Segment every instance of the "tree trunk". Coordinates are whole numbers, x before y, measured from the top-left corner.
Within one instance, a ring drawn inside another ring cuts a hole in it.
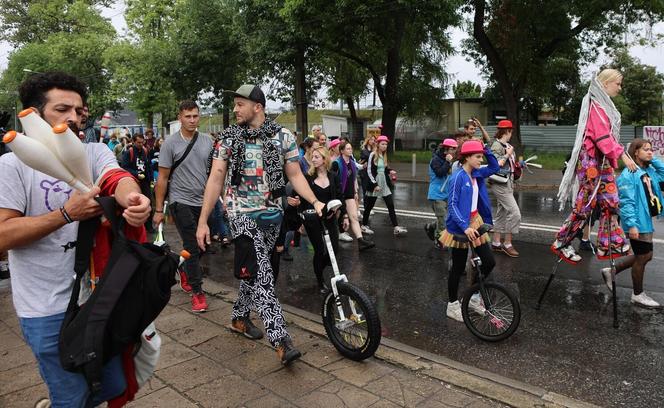
[[[357,114],[352,96],[346,96],[345,100],[349,110],[351,118],[351,122],[349,132],[349,139],[354,146],[358,146],[361,142],[362,137],[361,126],[359,126]]]
[[[519,108],[520,90],[515,88],[512,83],[507,72],[506,66],[485,31],[484,26],[485,0],[474,0],[475,10],[473,26],[473,36],[478,43],[492,68],[494,76],[504,99],[508,119],[512,121],[514,127],[511,142],[511,143],[520,154],[522,145],[520,135]]]
[[[299,47],[295,59],[295,90],[296,112],[296,130],[299,136],[298,139],[304,139],[308,133],[307,107],[306,88],[305,65],[304,47]]]
[[[230,110],[228,106],[224,104],[222,108],[222,121],[223,129],[229,128],[230,124]]]
[[[151,129],[153,128],[154,118],[154,114],[153,112],[149,112],[147,115],[147,118],[146,129]]]
[[[392,45],[388,50],[387,56],[386,77],[384,89],[384,96],[381,100],[383,107],[382,123],[383,127],[383,134],[394,140],[396,133],[396,121],[401,108],[400,104],[398,91],[402,62],[400,52],[405,29],[405,19],[404,15],[400,14],[395,17],[395,34]],[[390,150],[395,145],[390,143]]]

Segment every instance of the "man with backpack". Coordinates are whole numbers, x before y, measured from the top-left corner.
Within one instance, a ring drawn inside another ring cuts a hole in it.
[[[164,202],[168,193],[169,212],[173,215],[178,232],[183,242],[184,247],[191,255],[184,265],[185,272],[180,273],[180,286],[185,292],[192,293],[192,311],[197,313],[206,311],[208,306],[202,288],[202,272],[199,262],[201,252],[198,247],[196,239],[196,229],[200,214],[207,177],[207,161],[213,146],[212,138],[197,131],[200,118],[198,105],[192,100],[180,102],[178,118],[180,122],[180,130],[167,138],[160,149],[158,178],[155,188],[155,212],[152,223],[156,226],[164,220]]]
[[[140,193],[140,188],[132,176],[120,168],[110,150],[102,144],[92,143],[84,145],[95,185],[88,194],[75,191],[64,182],[28,167],[13,154],[7,154],[0,157],[0,224],[0,251],[9,250],[9,259],[12,270],[11,281],[13,301],[24,337],[38,362],[40,373],[49,391],[52,407],[94,406],[123,395],[128,387],[120,356],[113,357],[104,365],[99,390],[92,396],[84,374],[65,371],[59,353],[60,331],[74,286],[74,269],[79,221],[92,219],[100,216],[103,210],[94,197],[99,196],[114,197],[128,226],[125,230],[126,237],[145,238],[145,232],[142,226],[150,213],[150,200]],[[87,93],[86,86],[76,78],[58,71],[31,75],[18,89],[23,108],[35,107],[40,115],[51,127],[65,122],[77,135]],[[87,301],[82,290],[80,301]],[[92,280],[87,280],[85,287],[92,285]],[[101,260],[95,256],[95,263]]]
[[[253,340],[263,338],[263,333],[252,322],[249,316],[251,308],[256,310],[263,321],[271,345],[275,347],[282,364],[288,364],[302,355],[294,346],[286,329],[281,306],[275,294],[273,270],[270,260],[277,240],[283,217],[281,199],[285,194],[287,177],[300,198],[312,204],[320,217],[325,204],[317,200],[300,169],[298,148],[293,134],[265,116],[266,99],[261,89],[253,85],[242,85],[234,94],[234,108],[237,124],[228,128],[222,133],[220,142],[215,145],[210,175],[205,190],[205,195],[196,233],[199,247],[203,250],[210,244],[210,231],[206,222],[224,188],[230,229],[234,240],[235,252],[235,276],[241,280],[238,298],[233,306],[231,329]]]
[[[133,175],[138,181],[142,194],[151,199],[152,197],[151,189],[152,175],[152,170],[149,158],[148,150],[145,146],[145,140],[142,134],[138,133],[133,135],[132,140],[132,145],[127,148],[122,154],[121,167]],[[146,229],[150,233],[154,231],[151,220],[147,220],[145,225]]]

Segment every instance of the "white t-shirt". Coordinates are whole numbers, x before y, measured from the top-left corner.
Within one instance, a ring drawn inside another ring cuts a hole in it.
[[[479,191],[478,184],[476,178],[472,178],[472,197],[471,208],[471,212],[473,212],[477,211],[478,201]]]
[[[13,302],[18,316],[22,318],[43,317],[62,313],[66,310],[73,286],[74,276],[75,245],[79,222],[73,222],[26,246],[9,250],[9,257]],[[59,209],[68,199],[73,189],[62,181],[32,169],[21,162],[14,153],[0,156],[0,208],[16,210],[27,216],[39,216]],[[116,159],[106,145],[98,143],[84,144],[94,179],[97,180],[106,170],[118,167]]]

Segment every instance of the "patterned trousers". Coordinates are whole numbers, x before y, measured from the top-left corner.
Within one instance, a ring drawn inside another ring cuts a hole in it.
[[[580,185],[572,213],[566,219],[556,237],[564,246],[570,244],[580,230],[589,222],[593,210],[599,203],[600,211],[598,238],[598,250],[607,251],[610,243],[614,250],[618,251],[626,242],[625,235],[617,220],[617,215],[619,207],[619,196],[615,181],[614,170],[608,163],[599,163],[597,159],[589,156],[583,148],[577,163],[576,175]],[[592,197],[596,190],[596,195]]]
[[[247,236],[253,240],[258,264],[257,278],[250,280],[241,280],[238,297],[233,307],[232,318],[235,319],[249,316],[251,309],[255,310],[263,321],[269,342],[274,346],[282,339],[289,336],[285,327],[285,322],[281,306],[275,294],[273,273],[270,261],[270,253],[274,246],[279,233],[279,224],[265,229],[257,226],[254,218],[244,215],[229,218],[229,225],[233,238],[243,235]]]

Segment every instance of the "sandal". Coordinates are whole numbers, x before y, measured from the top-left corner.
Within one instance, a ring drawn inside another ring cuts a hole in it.
[[[609,257],[607,249],[596,249],[596,255],[599,260],[603,260],[614,259],[629,255],[630,253],[630,244],[625,244],[618,248],[614,248],[611,252],[611,257]]]

